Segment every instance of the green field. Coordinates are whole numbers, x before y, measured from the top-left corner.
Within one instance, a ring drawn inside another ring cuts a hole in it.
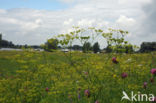
[[[121,101],[122,95],[123,97],[122,91],[124,91],[130,95],[131,91],[134,91],[137,95],[139,91],[141,95],[142,94],[156,94],[156,84],[154,78],[156,81],[155,75],[151,74],[151,69],[156,67],[156,57],[155,53],[137,54],[97,54],[76,52],[68,53],[58,52],[60,51],[52,52],[24,51],[0,51],[0,103],[131,103],[130,101],[126,100]],[[111,62],[113,57],[117,58],[118,63]],[[123,73],[127,74],[126,78],[121,76],[122,72]],[[150,103],[148,102],[140,102],[143,103]],[[147,84],[145,85],[145,81]]]

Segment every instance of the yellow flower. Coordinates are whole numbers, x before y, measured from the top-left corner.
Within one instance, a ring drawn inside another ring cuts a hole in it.
[[[118,76],[115,74],[112,76],[115,78]]]

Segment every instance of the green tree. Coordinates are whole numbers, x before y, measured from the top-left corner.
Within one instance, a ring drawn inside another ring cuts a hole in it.
[[[125,53],[133,53],[134,52],[133,47],[133,45],[129,44],[130,45],[126,45],[125,48]]]
[[[55,50],[58,48],[58,40],[54,38],[50,38],[52,39],[48,39],[44,46],[44,48],[46,51],[50,51]]]
[[[91,51],[92,49],[90,42],[85,42],[82,48],[83,52],[85,53]]]
[[[111,53],[112,52],[111,45],[109,43],[108,45],[105,50],[106,50],[107,53]]]
[[[93,46],[93,50],[95,54],[96,53],[100,51],[100,47],[97,41]]]
[[[156,51],[156,42],[143,42],[141,45],[140,52],[147,52]]]

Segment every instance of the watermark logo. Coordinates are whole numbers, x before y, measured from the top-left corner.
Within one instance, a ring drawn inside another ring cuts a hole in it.
[[[126,99],[130,101],[131,101],[126,92],[124,91],[122,92],[124,96],[122,97],[121,101],[124,99]]]
[[[132,95],[128,96],[128,95],[125,91],[121,92],[123,93],[123,97],[122,95],[121,101],[125,100],[132,101],[153,101],[155,97],[154,94],[142,94],[139,92],[135,94],[132,90],[130,94]]]

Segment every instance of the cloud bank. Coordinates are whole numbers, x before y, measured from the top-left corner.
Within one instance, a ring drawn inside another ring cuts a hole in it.
[[[65,3],[67,3],[73,5],[72,7],[66,9],[60,10],[51,11],[45,10],[23,9],[21,8],[5,10],[4,9],[0,9],[0,32],[2,32],[4,38],[12,41],[16,44],[33,44],[31,45],[44,43],[47,39],[59,33],[68,32],[70,31],[72,26],[82,26],[80,27],[89,26],[95,26],[99,28],[105,28],[112,27],[112,28],[128,30],[131,33],[127,36],[126,40],[127,38],[131,43],[139,45],[142,41],[152,41],[156,34],[156,28],[155,30],[156,24],[155,25],[156,9],[156,1],[154,0],[82,0],[79,1],[75,0],[60,0],[60,2]],[[100,40],[98,40],[102,42],[104,41]],[[147,38],[147,34],[149,35]],[[105,44],[101,45],[105,46]]]

